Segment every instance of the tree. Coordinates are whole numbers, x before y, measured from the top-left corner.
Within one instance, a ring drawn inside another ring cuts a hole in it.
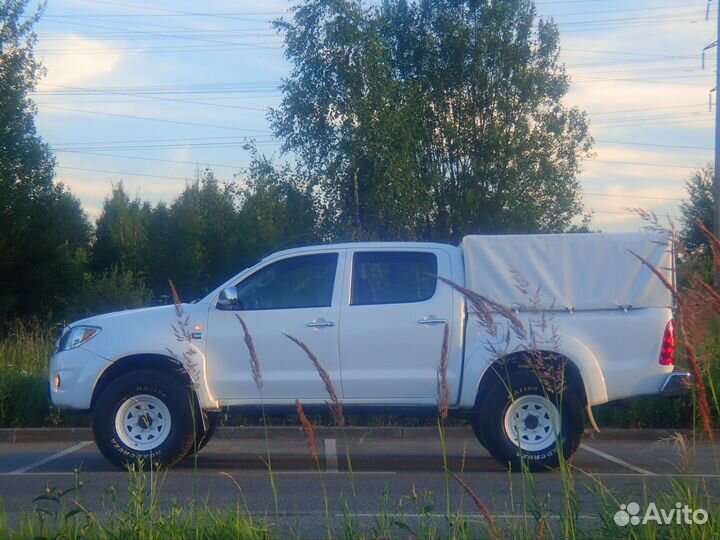
[[[694,172],[686,183],[689,199],[682,202],[680,206],[682,215],[681,222],[682,222],[681,239],[685,247],[690,251],[697,251],[706,256],[710,255],[709,240],[696,224],[696,220],[701,222],[710,231],[714,231],[714,204],[713,187],[714,169],[709,166]]]
[[[231,185],[219,182],[211,169],[204,169],[192,183],[187,184],[183,192],[171,205],[167,222],[167,241],[162,252],[168,274],[164,276],[157,276],[153,283],[157,283],[159,277],[164,280],[166,290],[167,279],[172,279],[183,298],[196,298],[207,293],[213,287],[237,272],[239,259],[238,238],[239,232],[236,226],[236,209],[234,192]]]
[[[0,323],[14,317],[36,315],[43,319],[59,315],[74,292],[81,284],[90,228],[79,202],[62,185],[53,182],[55,161],[47,144],[37,135],[35,125],[36,108],[30,97],[42,73],[41,65],[34,58],[33,49],[36,39],[32,30],[40,15],[43,7],[29,17],[24,14],[30,0],[0,0],[0,127],[0,237],[0,315]]]
[[[270,115],[275,135],[284,140],[283,150],[295,154],[322,191],[324,214],[334,236],[358,238],[438,238],[456,240],[470,232],[564,231],[582,210],[577,178],[582,157],[589,153],[592,144],[584,112],[561,105],[569,83],[563,66],[558,64],[559,34],[553,22],[536,21],[532,0],[421,0],[417,2],[385,0],[380,7],[367,7],[359,0],[308,0],[295,10],[294,19],[275,23],[285,35],[285,55],[295,67],[283,85],[284,99]]]
[[[96,273],[102,273],[116,266],[144,274],[147,267],[147,259],[150,254],[150,250],[147,227],[151,212],[151,207],[149,203],[142,203],[138,196],[132,201],[121,183],[112,186],[111,194],[105,198],[100,216],[96,222],[95,236],[91,253],[91,264]]]
[[[314,243],[320,240],[317,231],[313,199],[308,183],[302,177],[298,171],[293,171],[288,164],[278,168],[266,157],[258,155],[254,147],[250,147],[252,158],[247,177],[240,192],[240,209],[238,217],[238,226],[240,234],[240,251],[242,255],[241,266],[245,267],[253,264],[271,252]]]

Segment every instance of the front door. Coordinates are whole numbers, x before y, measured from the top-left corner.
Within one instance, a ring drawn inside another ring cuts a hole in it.
[[[307,354],[283,334],[297,338],[310,349],[337,385],[337,393],[340,394],[340,370],[338,354],[339,293],[345,254],[341,249],[310,254],[295,255],[268,261],[236,284],[238,300],[237,310],[230,311],[211,306],[207,330],[207,364],[208,382],[214,397],[228,404],[258,403],[260,399],[267,403],[293,403],[295,399],[305,402],[321,403],[329,398],[324,385]],[[253,377],[249,351],[238,316],[242,317],[252,338],[259,362],[262,388],[258,388]]]

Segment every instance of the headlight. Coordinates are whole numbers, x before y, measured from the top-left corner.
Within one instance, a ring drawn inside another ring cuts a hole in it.
[[[101,332],[101,329],[97,327],[87,326],[78,326],[69,328],[65,331],[60,339],[58,346],[58,352],[67,350],[78,347],[88,341]]]

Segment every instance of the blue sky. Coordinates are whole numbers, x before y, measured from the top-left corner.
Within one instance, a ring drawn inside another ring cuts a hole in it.
[[[280,158],[278,141],[273,141],[265,115],[268,108],[279,103],[281,96],[277,87],[290,68],[282,55],[282,40],[271,27],[270,20],[282,16],[293,3],[284,0],[195,2],[158,0],[143,4],[136,0],[51,0],[38,27],[37,54],[48,70],[34,97],[39,109],[37,129],[54,150],[58,159],[57,177],[77,194],[91,218],[96,217],[112,184],[122,180],[131,193],[152,201],[171,201],[198,170],[210,165],[221,179],[232,180],[251,159],[242,146],[246,137],[256,138],[260,152]],[[701,50],[715,40],[717,0],[710,1],[709,20],[705,20],[707,1],[681,0],[541,0],[536,2],[539,15],[557,21],[561,35],[562,57],[572,81],[565,103],[587,110],[595,143],[593,159],[585,161],[580,179],[587,209],[595,211],[591,227],[606,231],[637,230],[643,223],[626,208],[640,207],[677,218],[679,200],[686,196],[685,182],[694,169],[713,161],[714,115],[709,109],[710,90],[714,87],[715,50],[708,51],[702,70]]]

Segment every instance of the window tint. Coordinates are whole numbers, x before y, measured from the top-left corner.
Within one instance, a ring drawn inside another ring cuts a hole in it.
[[[338,257],[337,253],[300,256],[281,260],[266,266],[238,284],[237,288],[239,305],[241,310],[263,310],[320,307],[331,306],[333,289]]]
[[[351,305],[360,305],[402,303],[418,302],[426,300],[432,297],[436,289],[437,261],[435,254],[422,252],[359,252],[354,254],[353,263]]]

